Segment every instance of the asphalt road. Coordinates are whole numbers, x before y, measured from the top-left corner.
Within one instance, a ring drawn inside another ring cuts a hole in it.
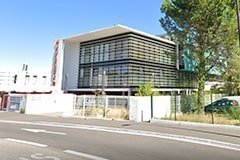
[[[114,121],[90,119],[68,118],[52,117],[25,115],[16,113],[0,112],[0,160],[35,160],[39,159],[50,160],[73,160],[77,159],[104,160],[108,159],[115,160],[165,160],[169,159],[186,160],[198,160],[206,159],[229,160],[234,159],[239,160],[240,150],[240,129],[231,130],[227,129],[195,127],[186,127],[174,125],[159,124],[137,123],[126,121]]]

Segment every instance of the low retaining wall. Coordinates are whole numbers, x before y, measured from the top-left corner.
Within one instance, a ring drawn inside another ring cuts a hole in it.
[[[154,96],[153,99],[153,108],[151,112],[151,96],[141,97],[135,96],[131,96],[130,99],[130,106],[129,110],[130,114],[129,117],[130,120],[139,122],[144,121],[150,121],[151,119],[151,118],[163,118],[169,116],[171,112],[171,103],[170,96]],[[153,113],[153,117],[150,116],[152,111]]]
[[[25,113],[28,114],[38,114],[51,113],[55,113],[59,112],[65,115],[73,116],[73,103],[74,95],[72,94],[28,94],[27,97],[27,101],[25,109]]]

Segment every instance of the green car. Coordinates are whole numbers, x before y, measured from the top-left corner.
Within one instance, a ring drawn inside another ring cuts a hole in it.
[[[221,113],[228,110],[232,107],[236,107],[239,106],[238,102],[235,100],[224,98],[219,100],[218,100],[204,107],[205,114],[206,113],[213,112]]]

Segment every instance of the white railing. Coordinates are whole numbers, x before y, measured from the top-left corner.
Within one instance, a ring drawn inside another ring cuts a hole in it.
[[[129,109],[128,111],[128,106],[129,102],[128,97],[124,96],[94,96],[84,95],[82,96],[77,96],[75,97],[74,112],[75,115],[80,116],[92,117],[107,118],[126,119],[128,119]]]

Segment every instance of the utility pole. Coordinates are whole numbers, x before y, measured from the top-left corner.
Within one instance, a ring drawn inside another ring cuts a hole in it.
[[[239,10],[239,0],[236,0],[236,12],[237,16],[238,30],[238,34],[239,38],[238,36],[239,42],[239,48],[240,46],[240,17],[239,13],[240,15]]]

